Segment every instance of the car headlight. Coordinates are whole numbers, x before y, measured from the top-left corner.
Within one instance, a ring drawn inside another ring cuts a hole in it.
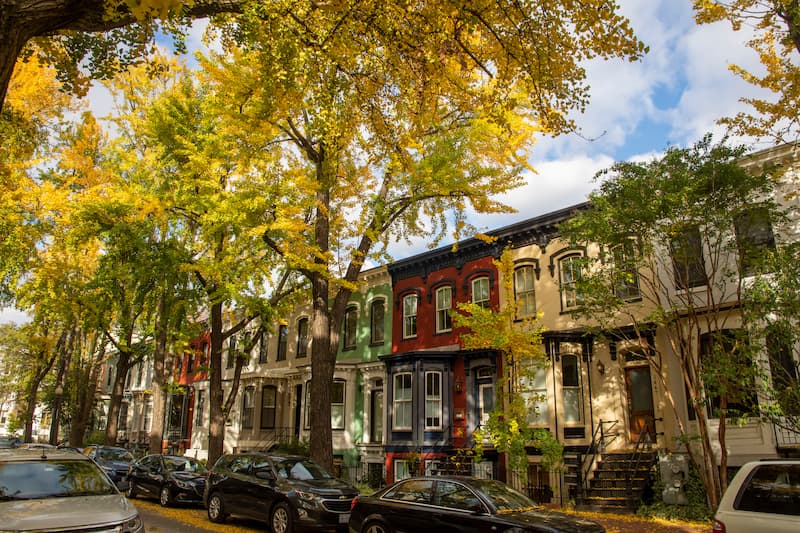
[[[123,523],[123,533],[138,533],[144,531],[143,522],[138,514],[132,518]]]
[[[321,500],[320,496],[314,493],[299,490],[295,490],[295,493],[300,501],[302,503],[307,505],[316,506],[320,504]]]

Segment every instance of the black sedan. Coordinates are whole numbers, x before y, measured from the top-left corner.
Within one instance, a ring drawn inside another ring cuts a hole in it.
[[[128,482],[127,497],[132,498],[141,495],[157,498],[162,506],[169,506],[178,503],[201,503],[205,486],[207,472],[203,464],[192,458],[182,456],[155,454],[145,456],[131,464],[128,475]]]
[[[350,533],[434,532],[439,533],[471,533],[512,531],[516,532],[579,533],[602,533],[606,530],[602,525],[570,515],[542,509],[527,497],[499,481],[454,476],[450,477],[441,476],[404,479],[369,496],[361,495],[354,501],[349,522]]]

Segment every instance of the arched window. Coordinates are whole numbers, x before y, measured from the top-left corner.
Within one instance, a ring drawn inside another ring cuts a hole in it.
[[[300,318],[297,323],[297,344],[296,357],[299,358],[306,357],[308,353],[308,318]]]
[[[583,257],[579,255],[570,255],[561,259],[559,263],[560,287],[562,300],[562,310],[574,309],[583,304],[583,296],[579,291],[577,287],[577,282],[582,278],[583,261]]]
[[[346,350],[356,348],[357,321],[358,315],[358,311],[355,305],[347,308],[345,312],[343,327],[344,331],[343,348]]]
[[[375,299],[370,306],[370,340],[371,344],[382,344],[384,341],[384,335],[385,301],[382,299]]]
[[[479,277],[472,280],[471,284],[472,292],[472,302],[484,308],[488,308],[490,304],[490,294],[489,277]]]

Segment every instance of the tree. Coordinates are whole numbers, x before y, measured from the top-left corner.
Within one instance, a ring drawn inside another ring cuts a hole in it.
[[[751,29],[754,33],[748,44],[759,56],[760,61],[766,72],[762,74],[753,73],[736,64],[728,66],[732,71],[750,84],[769,91],[776,96],[775,100],[760,98],[743,98],[742,101],[752,106],[752,112],[742,112],[733,117],[724,118],[720,122],[729,126],[736,134],[758,137],[770,137],[781,143],[796,140],[800,132],[800,117],[797,112],[800,107],[800,45],[800,2],[796,0],[694,0],[697,22],[702,24],[728,20],[734,30]]]
[[[310,283],[313,306],[311,325],[311,448],[314,458],[325,466],[332,466],[330,391],[344,310],[364,262],[381,256],[391,239],[423,237],[435,244],[453,222],[457,235],[465,231],[465,211],[494,212],[506,209],[491,198],[519,184],[534,133],[557,134],[575,129],[568,112],[584,109],[589,95],[580,61],[593,57],[637,59],[646,50],[609,2],[560,3],[553,9],[507,1],[491,4],[366,2],[341,9],[320,2],[278,2],[248,6],[243,16],[221,29],[228,50],[240,46],[233,61],[219,56],[203,63],[227,112],[226,119],[243,131],[269,134],[261,149],[280,154],[272,158],[274,203],[262,228],[265,242]]]
[[[662,384],[693,463],[701,474],[710,506],[715,509],[725,485],[727,454],[725,439],[726,419],[757,414],[753,401],[758,370],[752,362],[754,346],[741,332],[741,303],[745,266],[739,252],[734,224],[756,213],[776,222],[781,215],[771,196],[775,182],[769,173],[749,173],[737,163],[745,149],[726,146],[725,141],[714,145],[709,135],[689,148],[669,148],[662,158],[647,162],[620,162],[598,174],[599,190],[590,195],[590,207],[561,226],[564,237],[574,244],[598,246],[597,252],[588,258],[578,287],[584,302],[579,314],[590,328],[638,343]],[[690,411],[696,418],[699,435],[692,436],[675,398],[685,386]],[[719,458],[713,452],[709,418],[719,418]],[[654,346],[645,339],[655,329],[665,335],[667,346]],[[667,368],[676,366],[683,380],[677,385],[668,381]]]
[[[24,60],[35,51],[25,49],[31,40],[38,38],[39,49],[36,53],[47,62],[57,65],[60,80],[69,88],[86,89],[86,79],[80,73],[80,66],[88,66],[90,77],[107,79],[120,70],[142,59],[155,41],[157,17],[165,21],[165,25],[180,34],[176,21],[207,17],[219,13],[239,12],[241,3],[236,0],[145,0],[140,2],[87,0],[56,0],[45,3],[37,3],[24,0],[6,0],[0,13],[0,109],[3,108],[9,82],[16,62],[22,56]]]
[[[484,439],[488,439],[500,453],[507,454],[509,466],[520,475],[523,482],[527,478],[528,446],[542,450],[544,468],[549,470],[559,465],[562,459],[563,448],[549,431],[529,428],[529,421],[536,412],[536,397],[530,391],[536,372],[549,364],[541,347],[543,326],[538,323],[541,316],[518,319],[520,304],[515,297],[514,286],[514,262],[511,250],[505,249],[499,260],[494,261],[503,282],[502,288],[503,294],[501,309],[495,310],[470,302],[459,303],[456,310],[451,312],[454,326],[468,330],[461,337],[464,349],[485,349],[496,350],[501,356],[501,376],[497,384],[497,407],[490,413],[488,422],[474,433],[475,444],[479,457],[482,452]]]

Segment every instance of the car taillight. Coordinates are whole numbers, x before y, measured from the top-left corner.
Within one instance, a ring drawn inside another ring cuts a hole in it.
[[[725,533],[726,531],[725,524],[722,522],[716,519],[715,518],[712,522],[712,533]]]
[[[356,504],[358,497],[359,496],[357,496],[352,499],[350,509],[352,511]]]

